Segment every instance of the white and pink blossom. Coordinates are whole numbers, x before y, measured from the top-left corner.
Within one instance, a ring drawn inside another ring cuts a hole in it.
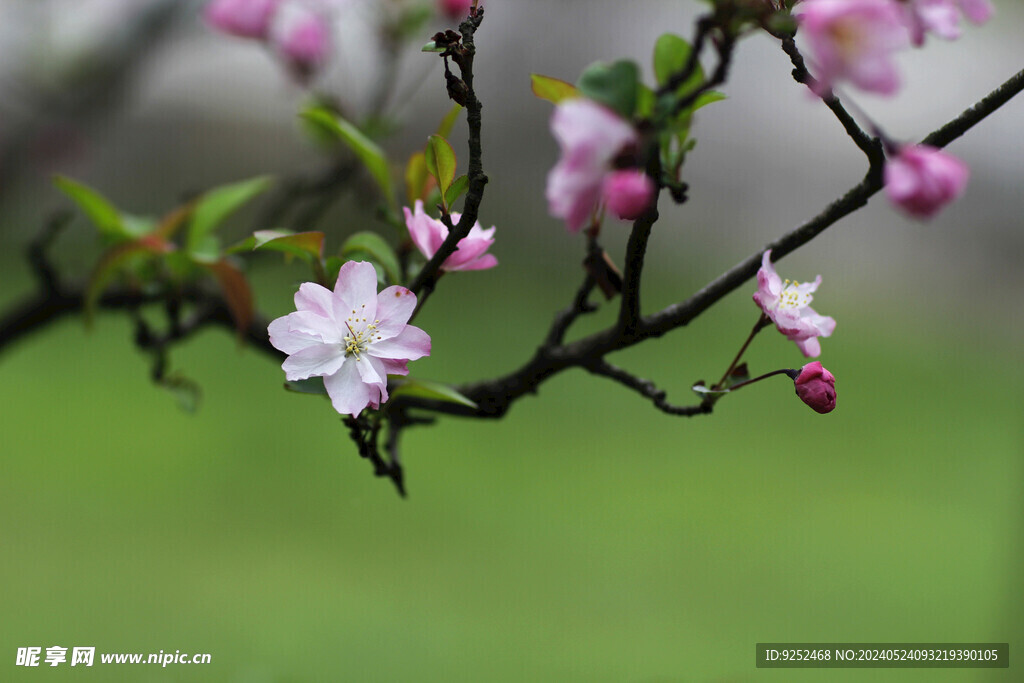
[[[204,17],[207,23],[218,30],[228,34],[246,38],[263,39],[267,37],[272,18],[280,0],[213,0],[204,8]]]
[[[836,322],[833,318],[820,315],[811,308],[812,295],[821,283],[820,274],[812,283],[803,283],[787,280],[783,281],[776,272],[770,260],[771,250],[766,250],[762,258],[762,265],[757,274],[758,290],[753,294],[753,299],[781,333],[796,344],[805,357],[818,357],[821,352],[819,337],[829,337],[835,329]]]
[[[618,155],[637,143],[637,134],[631,125],[611,110],[588,99],[574,98],[562,102],[555,108],[551,121],[551,129],[561,149],[561,157],[548,175],[546,193],[550,214],[564,220],[569,231],[576,232],[589,222],[596,212],[601,199],[604,178],[613,170],[612,163]]]
[[[951,40],[958,38],[961,34],[959,18],[961,13],[975,24],[981,24],[989,20],[995,11],[989,0],[899,0],[903,6],[907,23],[913,43],[918,46],[922,45],[927,31],[944,39]]]
[[[321,376],[336,412],[356,416],[367,406],[375,409],[388,399],[387,375],[408,375],[407,362],[429,355],[431,346],[430,338],[424,331],[407,323],[416,307],[416,295],[405,287],[391,286],[378,293],[376,269],[370,263],[349,261],[341,267],[333,292],[318,284],[303,282],[295,296],[296,311],[271,322],[268,329],[271,345],[289,355],[282,366],[290,382]]]
[[[465,238],[458,241],[456,251],[445,260],[440,269],[447,271],[463,271],[489,269],[498,265],[495,255],[485,253],[494,242],[495,227],[484,230],[476,221]],[[449,234],[447,226],[440,220],[431,217],[424,211],[422,200],[416,200],[413,213],[407,207],[403,207],[406,223],[411,239],[419,251],[429,260],[435,254]],[[453,211],[450,215],[453,226],[459,222],[462,215]]]
[[[635,169],[613,171],[604,178],[602,190],[602,198],[608,211],[619,218],[625,220],[634,220],[640,217],[650,205],[656,191],[653,181],[642,171]]]
[[[331,51],[331,25],[326,10],[315,5],[302,2],[287,2],[281,6],[271,26],[269,37],[270,46],[299,80],[306,80],[320,69],[326,61]]]
[[[969,169],[964,162],[936,148],[924,145],[904,145],[896,155],[887,160],[884,171],[885,192],[890,201],[911,216],[924,219],[932,217],[948,204],[963,195],[969,176]]]
[[[847,81],[860,89],[885,95],[895,94],[900,84],[899,74],[892,59],[895,52],[907,45],[909,37],[903,13],[895,0],[805,0],[794,12],[800,27],[800,34],[806,36],[813,68],[816,72],[822,94],[838,82]]]

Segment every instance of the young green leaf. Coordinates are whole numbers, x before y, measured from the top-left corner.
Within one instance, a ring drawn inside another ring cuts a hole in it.
[[[151,236],[119,243],[107,250],[101,257],[94,268],[86,287],[84,299],[84,314],[86,326],[90,326],[94,315],[96,305],[104,289],[118,270],[134,258],[145,255],[166,254],[173,250],[173,246],[157,236]]]
[[[562,80],[538,74],[531,74],[531,88],[534,95],[539,98],[550,102],[557,105],[564,100],[575,98],[580,96],[579,90],[571,84]]]
[[[353,234],[344,243],[341,250],[341,256],[346,260],[359,260],[364,257],[382,267],[389,282],[398,284],[400,277],[400,267],[397,257],[389,244],[379,234],[367,231]]]
[[[659,86],[663,86],[675,75],[683,69],[691,54],[691,46],[686,40],[674,34],[666,33],[658,38],[655,45],[653,62],[656,79]],[[704,73],[699,60],[695,65],[694,71],[675,91],[680,94],[691,92],[704,82]]]
[[[451,185],[455,176],[456,160],[454,151],[449,143],[443,138],[432,134],[428,139],[428,143],[425,152],[425,157],[428,171],[433,175],[443,196]]]
[[[456,103],[453,107],[442,120],[435,134],[446,140],[450,135],[459,115],[462,111],[463,107]]]
[[[108,200],[90,187],[64,176],[58,175],[54,177],[54,184],[81,209],[102,235],[123,240],[132,236],[123,226],[121,216],[116,207]]]
[[[581,75],[577,85],[580,92],[585,96],[609,107],[627,119],[633,116],[637,103],[639,79],[639,71],[636,63],[625,59],[611,63],[597,62],[587,67]]]
[[[323,377],[317,376],[303,380],[293,381],[286,381],[284,385],[285,389],[292,392],[306,394],[328,396],[323,381]]]
[[[311,122],[322,126],[334,134],[351,149],[366,167],[377,184],[388,203],[394,203],[394,195],[386,156],[379,146],[366,136],[354,125],[322,108],[313,108],[304,112],[302,116]]]
[[[206,260],[215,255],[210,238],[214,230],[219,227],[221,223],[242,206],[267,189],[272,181],[270,177],[262,176],[214,188],[203,194],[196,202],[186,241],[186,251],[199,254]]]
[[[420,151],[413,154],[410,158],[406,166],[405,174],[408,202],[410,206],[414,204],[417,199],[423,199],[428,190],[427,186],[430,176],[427,166],[424,152]]]
[[[468,189],[468,176],[464,174],[455,179],[449,188],[445,195],[444,203],[450,209],[458,198]]]
[[[273,250],[299,257],[308,262],[321,257],[325,236],[323,232],[315,231],[296,233],[283,230],[264,230],[253,233],[254,242],[251,250]]]
[[[477,404],[461,394],[451,386],[437,382],[419,379],[397,380],[398,386],[391,393],[391,397],[403,396],[438,400],[460,404],[472,408],[477,408]]]

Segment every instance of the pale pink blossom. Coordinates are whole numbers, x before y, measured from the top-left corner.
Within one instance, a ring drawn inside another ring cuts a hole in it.
[[[762,265],[757,274],[758,289],[752,297],[764,313],[776,326],[781,333],[796,344],[805,357],[818,357],[821,351],[818,337],[829,337],[835,329],[836,323],[833,318],[820,315],[810,308],[813,293],[821,283],[820,274],[812,283],[803,283],[787,280],[783,281],[776,272],[770,260],[771,250],[766,250],[762,258]]]
[[[296,311],[271,322],[268,329],[271,345],[289,355],[282,365],[289,382],[322,375],[326,390],[337,413],[355,416],[368,406],[375,409],[388,399],[387,375],[408,375],[407,363],[430,354],[430,338],[424,331],[407,323],[416,307],[416,296],[405,287],[391,286],[377,293],[377,273],[370,263],[349,261],[342,266],[333,292],[315,283],[303,283],[295,296]]]
[[[589,222],[596,210],[601,199],[602,186],[605,176],[613,170],[612,163],[619,154],[637,143],[637,134],[630,124],[611,110],[590,100],[577,98],[564,101],[555,108],[551,122],[551,129],[561,149],[561,157],[548,175],[546,193],[550,214],[565,221],[567,229],[576,232]]]
[[[440,269],[447,271],[462,271],[487,269],[498,265],[497,257],[485,253],[494,242],[493,236],[496,230],[494,226],[485,230],[476,221],[465,238],[457,242],[457,250],[445,260]],[[403,207],[407,227],[414,244],[428,260],[435,254],[449,234],[448,228],[442,221],[430,217],[424,210],[422,200],[416,200],[414,214],[407,207]],[[454,226],[459,222],[462,215],[453,211],[450,215]]]
[[[886,162],[884,173],[885,193],[891,201],[909,215],[919,218],[929,218],[963,194],[969,177],[969,169],[964,162],[938,149],[923,145],[906,145],[901,148],[897,154]]]
[[[207,22],[216,29],[229,34],[248,38],[263,39],[267,36],[272,17],[280,0],[213,0],[205,7],[204,17]]]
[[[961,33],[959,18],[961,13],[975,24],[985,23],[995,13],[989,0],[901,0],[913,43],[918,46],[923,44],[926,32],[930,32],[942,38],[949,40],[958,38]]]
[[[304,80],[310,77],[326,62],[331,50],[331,26],[327,12],[315,4],[297,1],[282,5],[271,26],[269,40],[272,48],[299,79]]]
[[[820,85],[821,94],[840,81],[846,81],[863,90],[888,95],[895,94],[900,84],[899,74],[892,60],[893,53],[907,44],[909,38],[904,15],[894,0],[805,0],[794,12],[800,27],[800,34],[806,36],[810,51],[812,65]]]
[[[440,11],[451,19],[456,21],[465,19],[469,14],[474,0],[439,0],[438,4]]]
[[[820,362],[815,361],[804,366],[794,380],[796,393],[803,402],[820,414],[829,413],[836,407],[835,376],[823,367]]]
[[[607,175],[603,181],[602,196],[606,209],[619,218],[626,220],[634,220],[640,217],[650,205],[656,190],[654,183],[649,177],[640,170],[631,169],[615,171]]]

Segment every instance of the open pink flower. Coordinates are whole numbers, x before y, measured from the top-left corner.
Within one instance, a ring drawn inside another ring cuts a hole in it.
[[[281,7],[271,27],[269,39],[272,48],[282,58],[293,74],[301,80],[306,80],[322,67],[330,54],[331,44],[331,27],[326,12],[302,2],[288,2]]]
[[[229,34],[248,38],[263,39],[267,36],[272,16],[281,0],[213,0],[205,7],[204,17],[207,22],[216,29]]]
[[[644,172],[637,169],[613,171],[604,178],[602,190],[602,197],[608,211],[623,220],[634,220],[640,217],[650,205],[656,190],[654,183]]]
[[[823,414],[831,412],[836,405],[835,377],[817,361],[815,361],[804,366],[794,380],[796,393],[803,402],[819,413]]]
[[[632,126],[611,110],[590,100],[577,98],[564,101],[555,108],[551,121],[551,129],[561,149],[561,158],[548,175],[546,195],[551,215],[565,220],[567,229],[573,232],[579,231],[592,217],[601,199],[602,184],[606,175],[612,171],[612,162],[622,151],[637,143],[637,135]]]
[[[902,13],[895,0],[805,0],[794,12],[800,27],[800,33],[806,36],[821,89],[826,91],[837,81],[846,80],[861,89],[886,95],[893,95],[899,87],[899,75],[891,59],[894,52],[907,44],[908,34]]]
[[[901,148],[897,155],[887,160],[884,171],[885,193],[891,201],[909,215],[918,218],[929,218],[963,194],[969,177],[969,169],[962,161],[938,149],[923,145],[906,145]]]
[[[762,265],[757,274],[758,290],[753,296],[754,300],[782,334],[797,345],[805,357],[818,357],[821,351],[818,337],[829,337],[837,324],[833,318],[820,315],[810,308],[813,293],[821,282],[820,274],[813,283],[800,283],[788,280],[783,281],[776,272],[770,260],[771,250],[767,250],[762,256]]]
[[[913,43],[918,46],[923,44],[926,31],[945,39],[950,40],[958,38],[961,33],[958,16],[962,13],[975,24],[985,23],[995,13],[989,0],[901,0]]]
[[[441,269],[448,271],[461,271],[488,269],[498,265],[497,257],[485,253],[494,242],[495,227],[484,230],[477,221],[472,227],[467,236],[458,242],[456,251],[443,262]],[[408,207],[403,207],[407,227],[413,242],[423,255],[428,259],[432,258],[449,234],[447,226],[441,221],[426,214],[421,199],[415,202],[415,213],[409,211]],[[453,211],[450,215],[453,225],[459,222],[462,215]]]
[[[406,324],[416,307],[416,296],[405,287],[391,286],[377,294],[377,273],[370,263],[349,261],[342,266],[333,292],[315,283],[303,283],[295,296],[296,311],[271,322],[268,329],[271,345],[289,355],[282,366],[290,382],[321,375],[334,407],[339,413],[357,416],[364,407],[376,408],[388,399],[387,375],[407,375],[407,362],[430,354],[430,337],[422,329]]]

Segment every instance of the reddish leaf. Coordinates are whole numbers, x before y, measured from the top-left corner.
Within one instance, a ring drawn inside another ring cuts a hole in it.
[[[222,290],[240,336],[245,333],[252,319],[254,306],[252,291],[248,282],[243,273],[228,261],[222,259],[210,264],[204,264],[213,274]]]

